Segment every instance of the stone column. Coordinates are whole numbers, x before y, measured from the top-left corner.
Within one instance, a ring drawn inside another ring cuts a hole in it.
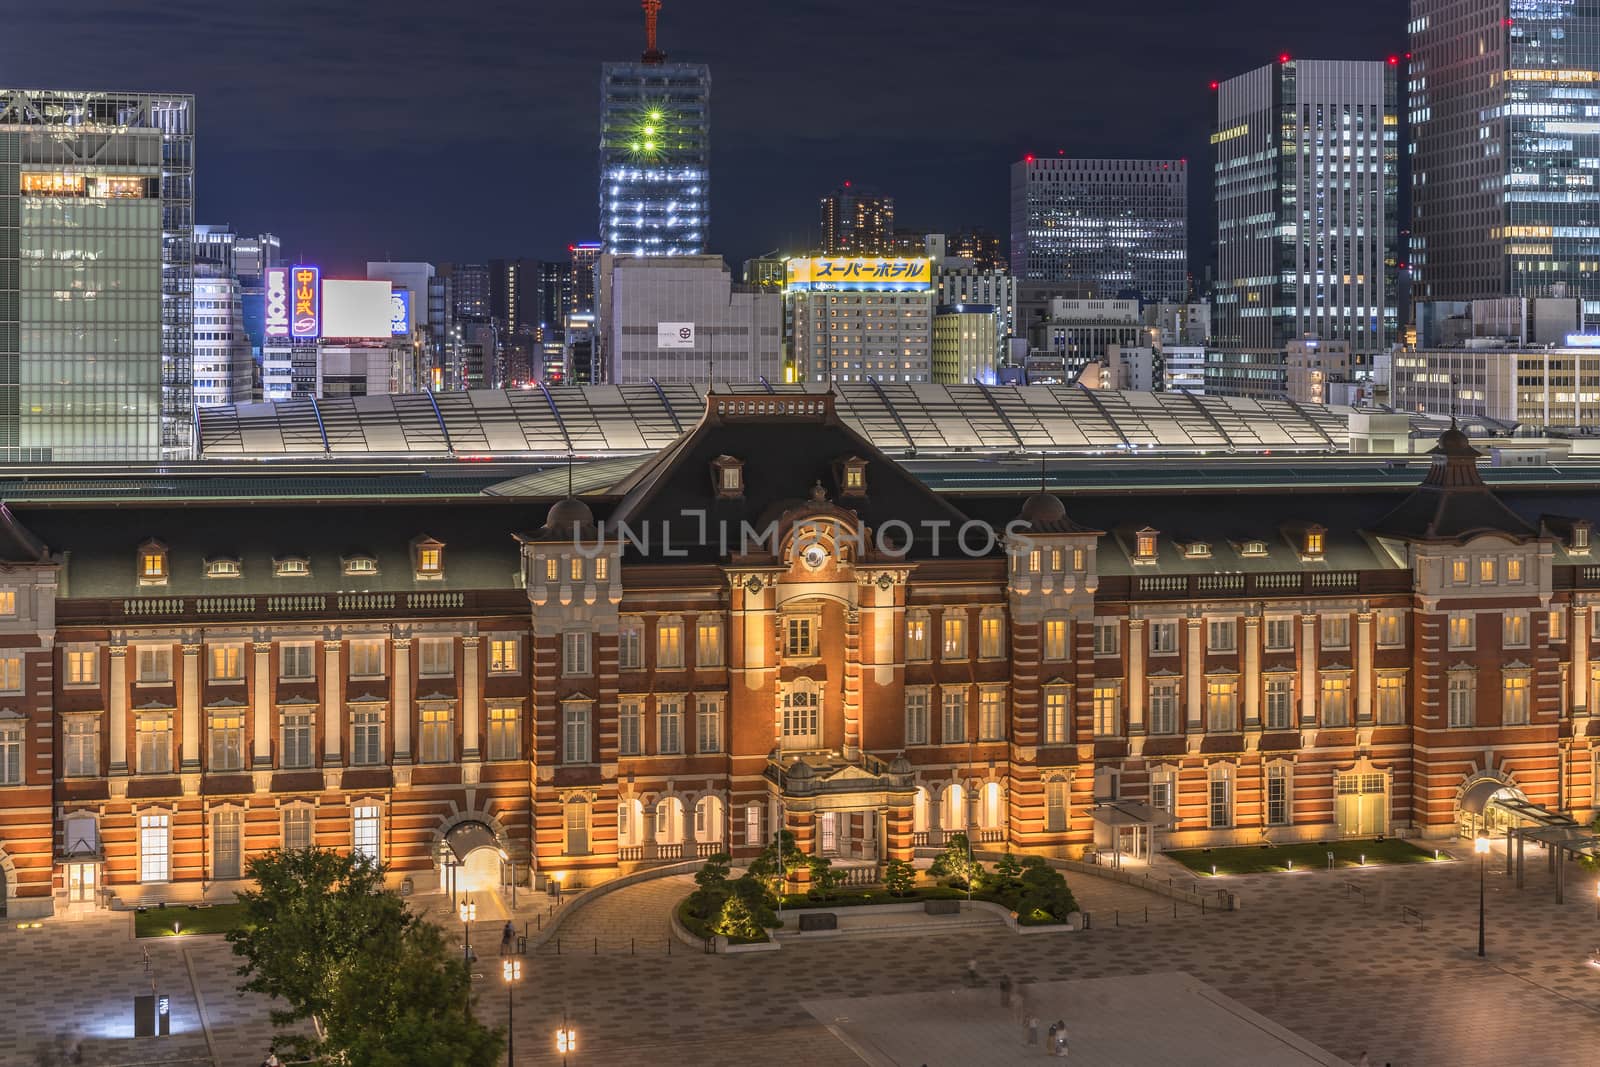
[[[1145,710],[1146,688],[1145,682],[1146,622],[1141,619],[1130,619],[1128,625],[1128,683],[1126,697],[1127,720],[1126,734],[1136,735],[1145,733]]]
[[[1260,703],[1261,694],[1260,645],[1261,618],[1257,615],[1244,616],[1243,657],[1243,696],[1244,726],[1248,730],[1261,728]]]
[[[110,658],[109,675],[109,773],[113,776],[125,776],[129,774],[127,739],[128,698],[127,675],[127,658],[128,648],[125,643],[113,643],[108,650]]]
[[[463,655],[463,669],[461,706],[463,746],[462,760],[477,762],[480,758],[479,724],[481,713],[480,650],[481,638],[477,636],[462,637]],[[400,656],[399,647],[401,642],[396,640],[396,666],[398,675]],[[598,733],[594,742],[598,752]],[[528,655],[532,657],[531,646]]]
[[[1309,613],[1301,616],[1302,628],[1300,647],[1300,687],[1301,723],[1315,723],[1317,711],[1317,675],[1318,649],[1316,627],[1318,617]]]
[[[270,658],[271,640],[264,635],[258,634],[253,644],[254,660],[252,679],[252,702],[253,746],[251,765],[253,769],[268,770],[271,766],[271,743],[273,710],[271,701],[272,681],[270,674]]]
[[[392,644],[393,653],[391,690],[393,729],[393,763],[398,765],[412,763],[411,729],[413,716],[410,656],[411,638],[395,638]]]
[[[852,762],[860,757],[862,735],[861,730],[862,679],[861,658],[861,623],[859,610],[847,609],[845,613],[845,646],[844,650],[842,712],[843,716],[843,757]]]
[[[199,666],[202,644],[185,642],[182,646],[182,669],[179,699],[182,723],[182,746],[181,771],[195,773],[201,771],[200,752],[201,723]]]
[[[336,638],[323,641],[324,659],[323,706],[324,754],[323,763],[325,767],[336,767],[340,765],[340,758],[343,723],[343,701],[345,681],[341,660],[342,641]]]
[[[657,812],[657,805],[655,801],[643,806],[644,817],[642,855],[645,860],[652,860],[658,858],[658,850],[656,840]]]
[[[1186,618],[1187,653],[1184,662],[1186,701],[1186,728],[1188,732],[1197,733],[1203,730],[1203,688],[1205,673],[1205,658],[1203,640],[1204,618]]]
[[[1361,723],[1370,723],[1373,717],[1373,614],[1370,610],[1357,613],[1356,650],[1354,666],[1356,674],[1356,722]]]
[[[1572,611],[1570,634],[1570,645],[1572,657],[1569,680],[1571,687],[1570,706],[1574,718],[1587,716],[1593,709],[1587,708],[1588,698],[1590,663],[1589,655],[1591,608],[1587,606],[1575,606]]]

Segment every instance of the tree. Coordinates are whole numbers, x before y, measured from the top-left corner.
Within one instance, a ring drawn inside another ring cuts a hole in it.
[[[747,873],[763,883],[772,899],[776,900],[793,871],[805,865],[808,859],[797,846],[795,835],[790,831],[781,829],[775,840],[769,841],[764,849],[747,867]]]
[[[728,876],[731,870],[731,856],[724,852],[708,857],[693,877],[699,890],[711,892],[727,892]]]
[[[1029,856],[1022,862],[1021,892],[1015,910],[1023,922],[1041,912],[1056,922],[1065,922],[1069,914],[1077,908],[1075,899],[1062,875],[1039,856]]]
[[[1008,849],[997,862],[994,871],[995,888],[1002,893],[1020,888],[1022,866],[1012,852]]]
[[[713,932],[734,939],[746,941],[757,941],[764,940],[766,936],[762,924],[741,895],[735,893],[724,899],[721,910],[712,925]]]
[[[909,896],[913,892],[916,874],[912,864],[903,860],[888,860],[885,865],[883,881],[890,894],[899,897]]]
[[[243,962],[236,973],[248,979],[240,988],[279,999],[288,1007],[271,1009],[272,1023],[282,1027],[309,1020],[321,1035],[326,1032],[330,1012],[345,974],[368,953],[396,941],[415,920],[398,896],[383,889],[383,868],[364,857],[314,849],[274,851],[250,861],[246,872],[259,888],[237,893],[245,912],[241,924],[225,936]],[[304,1036],[287,1036],[274,1042],[302,1057],[309,1056],[317,1042]]]
[[[446,942],[444,933],[437,925],[418,921],[409,925],[393,939],[374,944],[341,974],[331,1000],[326,1037],[318,1051],[325,1061],[351,1067],[496,1067],[505,1053],[502,1031],[482,1025],[470,1012],[471,978],[465,963]]]
[[[934,878],[949,878],[962,888],[975,887],[984,870],[981,864],[972,858],[965,833],[957,832],[950,835],[943,851],[935,858],[928,871]]]
[[[815,899],[824,900],[831,900],[846,879],[845,871],[833,869],[831,858],[818,856],[808,859],[811,886],[808,890],[808,895]]]

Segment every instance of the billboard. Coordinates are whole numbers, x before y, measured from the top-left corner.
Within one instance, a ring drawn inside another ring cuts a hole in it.
[[[320,269],[314,266],[296,265],[291,270],[291,336],[296,339],[312,339],[319,336],[321,321],[321,292]]]
[[[387,339],[393,335],[392,320],[391,283],[386,280],[329,280],[322,281],[322,336],[326,338]]]
[[[282,267],[275,267],[265,270],[265,336],[270,337],[288,337],[290,327],[289,306],[289,269]]]
[[[932,288],[931,260],[923,258],[907,259],[871,257],[846,257],[806,258],[787,259],[787,288],[800,290],[871,291],[924,291]]]
[[[657,349],[687,349],[691,350],[695,348],[695,324],[691,322],[657,322]]]
[[[412,326],[411,311],[411,292],[406,289],[392,289],[390,297],[390,328],[392,336],[405,336],[410,334]]]

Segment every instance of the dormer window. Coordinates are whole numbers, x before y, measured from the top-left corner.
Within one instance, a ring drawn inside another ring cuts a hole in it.
[[[163,543],[151,539],[139,547],[137,557],[137,576],[139,585],[167,585],[169,574],[168,566],[169,562],[168,549]]]
[[[301,556],[287,556],[274,559],[274,573],[276,577],[295,578],[309,577],[310,573],[309,560]]]
[[[1589,523],[1585,521],[1573,523],[1571,535],[1571,546],[1570,551],[1574,554],[1588,554],[1590,547],[1591,528]]]
[[[1206,559],[1211,557],[1211,546],[1207,542],[1196,541],[1187,543],[1184,547],[1184,554],[1186,558],[1195,559]]]
[[[354,555],[342,559],[342,570],[344,575],[349,576],[364,577],[377,575],[379,571],[376,559],[369,555]]]
[[[220,557],[207,560],[205,564],[205,576],[209,579],[236,579],[241,577],[241,566],[239,560],[228,557]]]
[[[1320,559],[1324,556],[1325,528],[1318,526],[1312,526],[1305,529],[1303,541],[1303,556],[1308,559]]]
[[[1135,535],[1135,552],[1134,557],[1136,562],[1155,562],[1158,554],[1158,541],[1159,531],[1148,527],[1138,531]]]
[[[1247,558],[1258,558],[1267,556],[1268,552],[1266,542],[1259,540],[1249,540],[1242,543],[1239,550],[1241,556]]]
[[[743,462],[733,456],[723,455],[717,457],[711,462],[713,486],[716,495],[720,498],[732,499],[742,497],[744,493]]]
[[[443,558],[444,543],[424,535],[413,543],[414,575],[417,580],[439,580],[444,577]]]
[[[866,493],[866,475],[867,461],[857,456],[848,456],[837,463],[836,474],[841,496],[860,496]]]

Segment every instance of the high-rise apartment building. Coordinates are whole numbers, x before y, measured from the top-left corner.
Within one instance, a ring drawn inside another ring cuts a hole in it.
[[[892,197],[864,187],[858,187],[848,180],[820,200],[821,253],[825,255],[890,255],[894,242],[894,201]]]
[[[1373,354],[1385,351],[1395,338],[1397,316],[1394,295],[1397,152],[1396,66],[1382,61],[1297,60],[1287,56],[1218,85],[1217,122],[1213,135],[1217,226],[1217,272],[1205,388],[1207,393],[1274,397],[1285,390],[1284,353],[1289,342],[1306,338],[1349,343],[1353,376],[1367,374]]]
[[[682,255],[702,253],[709,221],[709,111],[711,80],[706,64],[670,63],[656,45],[656,19],[661,0],[646,0],[647,48],[639,61],[602,65],[599,207],[599,236],[605,250],[618,255]]]
[[[0,88],[0,460],[29,462],[182,459],[193,452],[192,300],[193,292],[194,99],[187,95]]]
[[[491,269],[488,263],[456,263],[445,265],[444,273],[451,279],[452,316],[457,320],[473,322],[488,322],[491,317]]]
[[[540,320],[538,305],[543,264],[535,259],[496,259],[490,261],[490,314],[507,336],[519,333],[537,334]]]
[[[1187,289],[1187,166],[1185,160],[1077,159],[1027,156],[1011,166],[1011,271],[1020,279],[1049,282],[1091,282],[1097,296],[1110,299],[1131,290],[1147,300],[1182,300]]]
[[[236,237],[227,226],[195,226],[193,301],[193,382],[195,407],[209,407],[251,401],[253,354],[245,327],[241,286],[237,276]]]
[[[935,300],[929,259],[792,258],[787,261],[786,300],[793,359],[798,380],[808,382],[848,382],[915,383],[932,381],[932,329]]]
[[[981,270],[1007,272],[1009,267],[1001,236],[981,228],[971,228],[948,234],[945,255],[969,260],[972,266]]]
[[[1410,0],[1408,102],[1411,135],[1412,229],[1409,253],[1415,300],[1467,300],[1498,296],[1581,297],[1585,321],[1600,321],[1600,122],[1600,12],[1592,6],[1553,0]]]
[[[566,314],[582,314],[593,315],[596,310],[596,270],[603,246],[597,242],[581,242],[568,247],[570,256]]]
[[[548,342],[561,340],[564,322],[571,306],[572,272],[570,261],[547,261],[541,264],[538,281],[537,316],[540,340]]]

